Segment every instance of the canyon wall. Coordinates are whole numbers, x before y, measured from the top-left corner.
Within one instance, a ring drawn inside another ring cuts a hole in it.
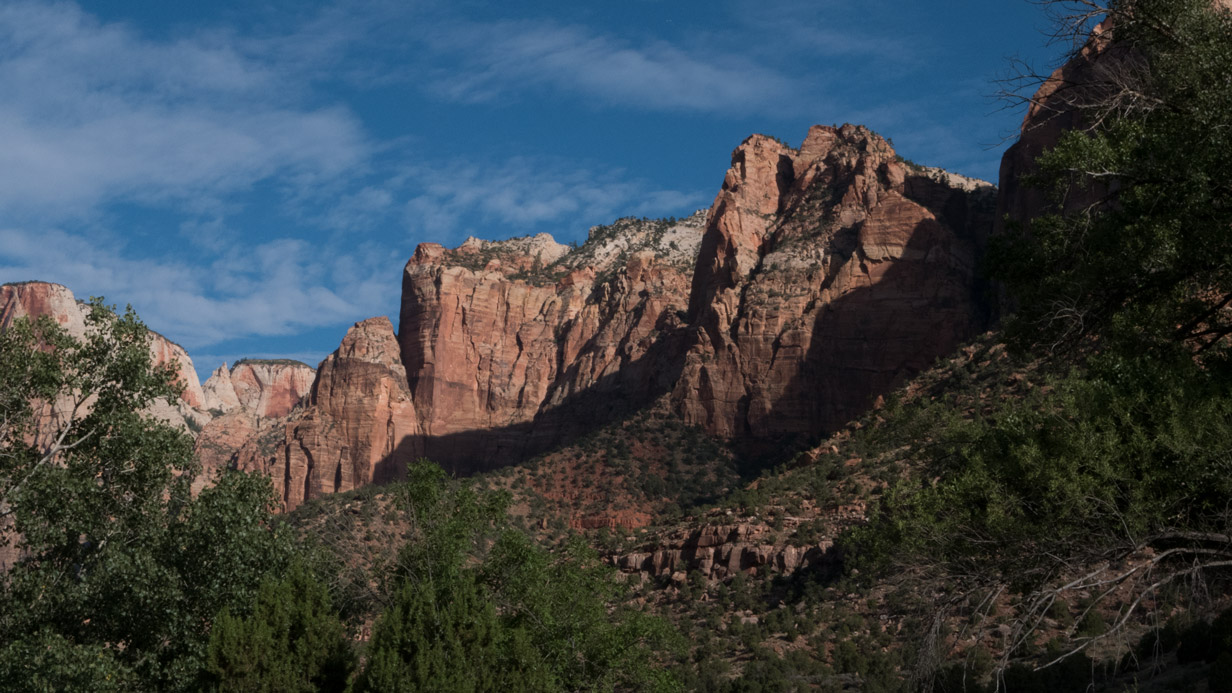
[[[311,497],[350,490],[366,484],[387,482],[398,478],[409,462],[422,455],[419,426],[391,323],[382,316],[357,323],[348,331],[339,348],[320,364],[303,404],[278,418],[261,415],[258,406],[240,406],[212,420],[198,437],[197,456],[204,466],[206,481],[220,469],[230,467],[267,474],[288,511]],[[289,383],[295,379],[285,374],[271,382]],[[230,375],[233,381],[244,365],[239,363]],[[248,397],[257,404],[268,403],[271,399]]]
[[[886,140],[862,127],[846,125],[841,128],[814,126],[798,150],[765,136],[752,136],[735,151],[721,190],[710,211],[690,297],[690,345],[673,397],[685,419],[720,437],[772,438],[831,431],[863,411],[873,399],[921,370],[984,327],[987,313],[975,265],[992,226],[996,192],[990,184],[902,162]]]
[[[767,439],[832,430],[860,412],[876,397],[932,363],[987,324],[975,262],[991,229],[996,192],[990,184],[902,162],[885,140],[864,128],[817,126],[798,150],[768,137],[753,136],[737,149],[721,190],[709,212],[676,225],[626,221],[620,229],[596,229],[583,247],[572,251],[545,236],[497,243],[470,240],[452,251],[433,244],[421,245],[405,268],[399,341],[429,457],[460,473],[509,464],[669,392],[684,419],[720,437]]]
[[[624,219],[593,229],[580,248],[556,243],[548,234],[495,242],[471,239],[454,249],[422,243],[404,268],[398,332],[385,317],[357,323],[316,373],[303,364],[251,361],[219,369],[200,387],[185,353],[185,407],[204,416],[196,448],[208,475],[228,466],[268,473],[288,509],[312,497],[397,478],[410,460],[425,455],[454,473],[467,474],[521,461],[667,397],[675,413],[711,434],[728,439],[776,441],[788,436],[815,436],[840,426],[884,393],[985,327],[987,312],[974,268],[992,225],[996,190],[989,184],[901,161],[887,141],[861,126],[813,127],[798,150],[759,134],[740,144],[711,209],[681,220]],[[73,299],[52,291],[20,303],[28,304],[77,306]],[[152,351],[163,361],[180,358],[183,350],[162,339]],[[78,318],[63,306],[65,324]]]
[[[224,364],[214,371],[202,387],[205,397],[204,408],[223,413],[244,409],[255,416],[265,418],[278,418],[287,416],[309,393],[316,375],[315,370],[306,364],[284,359],[275,360],[243,359],[230,369]]]
[[[624,219],[609,227],[595,227],[583,247],[572,249],[543,236],[494,243],[472,240],[451,251],[434,244],[422,244],[405,267],[399,336],[402,358],[421,423],[428,457],[464,474],[522,459],[609,418],[639,408],[672,386],[677,371],[675,356],[688,298],[690,275],[704,224],[702,214],[677,222]]]

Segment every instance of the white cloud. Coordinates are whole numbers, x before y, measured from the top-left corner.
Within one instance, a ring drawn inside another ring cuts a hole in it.
[[[396,309],[398,297],[397,271],[401,267],[389,254],[362,247],[349,254],[323,252],[303,240],[279,239],[246,247],[233,247],[210,265],[198,265],[167,259],[135,259],[122,248],[112,248],[80,235],[59,230],[29,230],[0,228],[0,276],[9,279],[37,279],[64,284],[85,297],[89,294],[104,295],[110,302],[133,305],[146,323],[191,350],[239,337],[286,335],[313,328],[339,324]]]
[[[239,191],[274,174],[287,173],[304,182],[335,176],[364,161],[369,147],[358,120],[344,108],[301,105],[293,97],[300,89],[282,79],[276,65],[241,53],[229,41],[203,36],[161,42],[144,38],[125,25],[101,23],[73,5],[13,3],[0,7],[0,142],[0,208],[10,216],[23,214],[57,218],[88,213],[101,204],[122,199],[154,204],[172,201],[201,206],[202,200]]]

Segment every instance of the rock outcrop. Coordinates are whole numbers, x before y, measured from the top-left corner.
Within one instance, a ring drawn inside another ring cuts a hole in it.
[[[846,528],[863,522],[865,518],[863,505],[823,509],[808,508],[814,514],[807,518],[789,517],[778,518],[773,526],[755,518],[737,520],[722,515],[721,511],[711,511],[708,516],[663,530],[645,538],[638,550],[608,555],[608,561],[622,572],[637,576],[641,579],[666,578],[682,584],[689,573],[696,573],[708,580],[724,581],[738,574],[790,574],[800,569],[832,567],[836,564],[830,550],[839,534]],[[789,539],[797,528],[807,522],[817,527],[819,520],[825,531],[811,543],[802,544]]]
[[[224,363],[214,370],[210,376],[202,385],[203,392],[205,399],[204,405],[206,409],[223,413],[228,413],[241,408],[239,399],[231,380],[231,372],[226,363]]]
[[[834,430],[887,391],[982,329],[987,318],[975,265],[992,225],[996,189],[989,184],[903,162],[885,140],[861,126],[838,127],[814,127],[799,150],[768,137],[752,136],[736,150],[721,191],[708,214],[673,224],[629,220],[593,230],[585,246],[572,250],[543,236],[494,243],[470,239],[455,250],[423,243],[405,267],[399,341],[428,456],[462,473],[517,461],[668,391],[685,420],[721,437],[767,439]]]
[[[315,377],[315,370],[306,364],[284,359],[273,360],[243,359],[228,371],[225,364],[214,372],[203,386],[206,398],[206,408],[223,412],[242,409],[262,418],[279,418],[287,416],[308,395]]]
[[[862,127],[846,125],[841,128],[814,126],[798,151],[763,135],[750,137],[733,154],[731,168],[710,211],[690,297],[691,342],[673,398],[686,420],[725,438],[769,438],[834,430],[866,408],[874,398],[921,370],[981,329],[986,316],[975,271],[976,260],[991,229],[996,190],[990,184],[902,162],[886,140]]]
[[[151,349],[156,361],[179,363],[187,386],[181,407],[210,421],[198,437],[198,455],[208,471],[232,466],[269,473],[289,509],[314,496],[397,478],[410,460],[423,454],[461,475],[520,461],[666,398],[676,415],[720,438],[766,440],[823,433],[842,425],[882,394],[981,329],[986,313],[973,267],[992,224],[995,190],[990,184],[905,163],[887,142],[863,127],[813,127],[799,150],[766,136],[752,136],[738,148],[711,210],[679,221],[623,220],[595,229],[581,248],[557,244],[548,234],[497,242],[470,239],[455,249],[422,243],[405,267],[398,334],[384,317],[357,323],[316,374],[305,364],[248,360],[216,371],[202,388],[183,349],[159,339]],[[6,287],[0,320],[33,312],[53,315],[64,325],[81,326],[80,308],[66,289]]]
[[[288,510],[313,497],[352,489],[366,484],[387,482],[400,477],[409,462],[422,455],[420,428],[392,325],[387,318],[379,316],[356,324],[350,329],[339,348],[320,364],[305,408],[292,415],[289,421],[264,425],[252,414],[232,413],[220,418],[209,427],[210,439],[223,449],[245,440],[225,464],[270,475]]]
[[[421,244],[404,270],[399,341],[428,456],[457,472],[470,472],[522,459],[619,412],[635,410],[672,386],[676,372],[671,336],[680,334],[693,261],[700,241],[703,217],[699,214],[676,223],[625,219],[611,226],[592,228],[588,242],[576,250],[556,244],[547,236],[494,243],[470,240],[452,251],[435,244]]]

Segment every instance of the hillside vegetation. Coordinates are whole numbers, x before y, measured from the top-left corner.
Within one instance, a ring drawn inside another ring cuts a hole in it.
[[[84,339],[70,337],[50,319],[20,320],[0,335],[0,671],[2,690],[451,691],[699,690],[706,691],[945,691],[1232,690],[1232,49],[1232,15],[1203,0],[1116,0],[1106,8],[1084,0],[1047,2],[1085,31],[1095,13],[1109,15],[1099,48],[1114,61],[1069,104],[1078,123],[1041,157],[1026,184],[1047,194],[1048,207],[993,239],[987,269],[1005,308],[1001,325],[922,374],[820,444],[777,453],[789,461],[768,472],[655,405],[523,466],[469,479],[451,479],[428,460],[411,464],[402,481],[312,500],[279,517],[269,479],[232,470],[195,496],[191,438],[141,413],[155,398],[176,396],[175,373],[150,365],[148,329],[94,300]],[[566,257],[584,258],[625,235],[660,245],[690,218],[675,225],[621,221]],[[547,281],[565,267],[547,263],[525,271]]]

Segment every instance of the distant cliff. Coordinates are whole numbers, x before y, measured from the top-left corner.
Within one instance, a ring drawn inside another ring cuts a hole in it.
[[[866,129],[814,126],[798,150],[764,136],[753,136],[739,147],[711,210],[682,220],[624,220],[593,230],[580,248],[558,244],[548,235],[494,242],[471,239],[454,249],[422,243],[404,269],[396,358],[391,356],[387,322],[360,322],[319,372],[306,408],[276,431],[250,432],[245,454],[231,457],[232,464],[266,470],[292,506],[311,496],[395,477],[415,456],[426,456],[458,474],[511,464],[552,448],[668,394],[677,415],[719,437],[752,440],[825,433],[857,415],[875,399],[985,327],[987,313],[975,267],[991,228],[997,193],[992,185],[901,161],[887,141]],[[367,356],[349,355],[360,343]]]
[[[903,162],[887,141],[861,126],[813,127],[799,149],[756,134],[739,146],[711,209],[681,220],[624,219],[593,229],[580,248],[556,243],[548,234],[495,242],[470,239],[455,249],[422,243],[405,266],[398,330],[384,317],[357,323],[319,371],[291,362],[246,361],[217,369],[202,387],[184,350],[158,338],[152,350],[157,361],[178,361],[187,391],[177,409],[200,430],[196,450],[208,474],[227,466],[269,473],[288,507],[320,494],[396,478],[413,458],[424,455],[458,474],[504,466],[550,449],[666,397],[676,415],[720,438],[757,441],[824,434],[856,416],[875,399],[985,327],[988,313],[975,267],[992,226],[997,192],[990,184]],[[4,317],[46,311],[66,325],[79,321],[72,296],[63,287],[34,289],[6,286]]]

